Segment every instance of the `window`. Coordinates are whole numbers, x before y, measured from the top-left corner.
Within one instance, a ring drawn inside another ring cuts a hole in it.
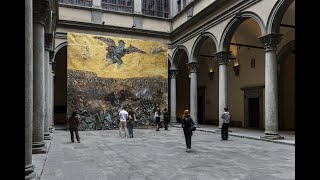
[[[255,58],[251,58],[251,68],[255,68]]]
[[[185,8],[187,2],[185,1],[187,0],[183,0],[183,8]]]
[[[142,13],[146,15],[155,16],[160,17],[169,18],[169,0],[143,0],[143,2]]]
[[[102,8],[105,9],[115,11],[129,12],[133,12],[133,0],[102,0],[101,3]]]
[[[69,4],[81,6],[92,7],[92,0],[59,0],[59,3],[65,4]]]

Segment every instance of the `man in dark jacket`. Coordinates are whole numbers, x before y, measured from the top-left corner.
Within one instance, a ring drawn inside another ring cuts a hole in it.
[[[169,116],[169,111],[168,113],[167,108],[164,108],[163,117],[164,122],[165,130],[168,130]]]
[[[76,113],[77,112],[73,112],[71,116],[67,117],[67,124],[70,131],[71,138],[71,142],[74,142],[74,136],[73,132],[75,132],[77,141],[78,141],[79,144],[80,142],[80,138],[78,132],[79,121],[77,116]]]

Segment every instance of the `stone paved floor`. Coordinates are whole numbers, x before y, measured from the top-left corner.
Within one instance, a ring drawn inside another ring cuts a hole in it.
[[[196,131],[192,138],[192,149],[191,153],[185,152],[185,142],[182,130],[181,128],[170,127],[169,131],[160,130],[158,132],[153,129],[134,129],[134,134],[135,138],[119,138],[118,131],[114,130],[92,131],[80,131],[81,143],[70,143],[69,132],[60,130],[55,131],[44,169],[40,180],[134,180],[163,180],[167,179],[178,180],[254,180],[268,180],[295,179],[295,147],[276,143],[233,137],[229,137],[229,141],[220,141],[220,134],[218,134]]]

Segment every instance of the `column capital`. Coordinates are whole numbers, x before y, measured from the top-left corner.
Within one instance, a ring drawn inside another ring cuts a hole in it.
[[[170,77],[171,79],[175,79],[177,75],[179,70],[175,68],[171,68],[170,70],[169,68]]]
[[[44,26],[46,25],[46,21],[48,17],[49,9],[49,1],[47,0],[33,0],[33,22],[41,24]]]
[[[49,63],[51,63],[52,65],[54,55],[54,51],[49,50]]]
[[[53,34],[51,33],[45,33],[45,50],[50,51],[52,48]]]
[[[230,58],[230,52],[228,51],[222,51],[215,53],[216,60],[218,61],[219,65],[224,65],[228,63]]]
[[[197,62],[190,62],[186,64],[188,69],[189,69],[190,73],[196,73],[198,68],[199,68],[199,63]]]
[[[276,50],[276,48],[279,43],[280,42],[283,35],[284,34],[273,33],[272,33],[259,37],[260,41],[264,46],[266,50],[266,51],[275,50]]]

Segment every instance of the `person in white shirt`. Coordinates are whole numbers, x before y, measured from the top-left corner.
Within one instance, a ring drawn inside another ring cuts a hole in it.
[[[156,124],[156,131],[159,131],[160,121],[161,114],[159,106],[158,108],[157,106],[156,111],[154,115],[154,117]]]
[[[119,115],[120,119],[119,126],[119,134],[120,138],[122,138],[121,133],[122,130],[126,131],[125,132],[125,136],[127,139],[127,127],[126,123],[127,124],[126,122],[128,118],[128,111],[127,113],[126,108],[124,105],[123,110],[120,111]]]
[[[231,119],[231,116],[229,112],[228,113],[228,108],[225,107],[224,110],[225,112],[222,113],[221,117],[223,121],[223,123],[221,131],[221,137],[222,139],[220,140],[227,140],[228,138],[228,129],[229,123]]]

